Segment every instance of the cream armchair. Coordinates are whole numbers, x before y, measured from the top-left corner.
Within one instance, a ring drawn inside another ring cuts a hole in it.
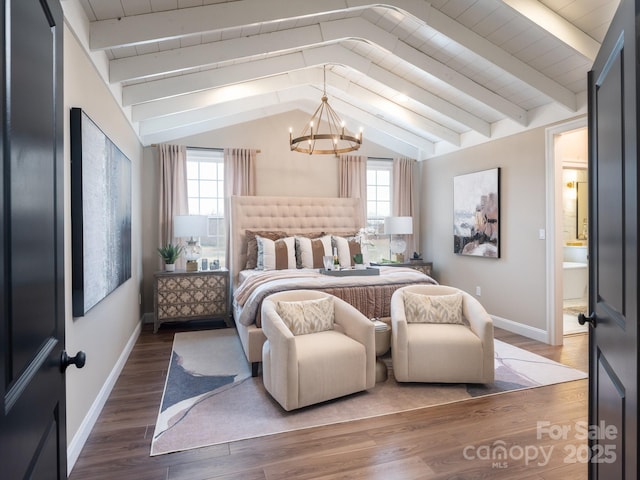
[[[491,383],[494,379],[494,345],[492,320],[479,302],[469,294],[453,287],[438,285],[413,285],[395,290],[391,300],[392,342],[392,358],[393,370],[396,380],[400,382],[473,383]],[[425,295],[449,295],[462,292],[462,314],[469,324],[431,323],[408,323],[405,313],[404,291]]]
[[[263,300],[261,314],[262,328],[267,339],[263,346],[263,382],[267,391],[288,411],[371,388],[375,385],[375,335],[373,323],[355,308],[342,300],[322,292],[307,290],[293,290],[270,295]],[[334,298],[334,329],[294,336],[278,313],[278,301],[293,302],[318,299],[327,297]]]

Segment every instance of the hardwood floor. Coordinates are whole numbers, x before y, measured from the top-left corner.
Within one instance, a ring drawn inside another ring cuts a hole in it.
[[[586,447],[586,440],[576,439],[575,422],[587,422],[587,380],[583,380],[468,400],[460,402],[331,426],[316,428],[153,457],[149,456],[151,440],[164,384],[174,333],[199,327],[182,326],[163,326],[157,334],[153,334],[151,325],[146,325],[70,476],[70,480],[110,479],[163,480],[268,480],[303,479],[327,480],[344,479],[515,479],[538,480],[587,478],[586,463],[570,462]],[[588,364],[588,335],[567,336],[563,347],[552,347],[496,328],[496,338],[549,358],[586,371]],[[538,421],[569,430],[564,438],[550,439],[549,430],[538,432]],[[502,460],[485,459],[487,454],[498,451],[499,446],[506,447],[507,457]]]

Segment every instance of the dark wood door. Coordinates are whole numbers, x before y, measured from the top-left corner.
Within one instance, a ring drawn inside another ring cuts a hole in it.
[[[63,169],[62,53],[63,17],[58,0],[6,0],[0,13],[3,45],[2,94],[2,169],[0,221],[0,299],[2,406],[0,410],[0,477],[7,479],[66,479],[65,390],[60,361],[64,346]]]
[[[637,403],[638,241],[638,109],[638,86],[636,51],[636,1],[623,0],[607,34],[589,77],[590,179],[590,319],[590,366],[589,419],[591,427],[589,479],[637,479]]]

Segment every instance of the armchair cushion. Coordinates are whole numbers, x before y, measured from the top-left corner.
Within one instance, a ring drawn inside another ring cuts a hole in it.
[[[412,323],[465,324],[462,309],[462,302],[463,298],[461,293],[457,293],[446,295],[428,295],[416,293],[409,291],[404,291],[403,294],[405,313],[407,323]]]
[[[325,331],[333,329],[334,319],[334,304],[333,297],[329,296],[323,298],[310,300],[296,301],[281,301],[277,302],[277,312],[280,316],[293,335],[301,335]]]

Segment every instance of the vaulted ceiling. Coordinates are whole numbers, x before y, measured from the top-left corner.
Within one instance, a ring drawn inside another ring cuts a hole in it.
[[[548,123],[585,112],[587,76],[619,0],[392,0],[384,4],[363,0],[62,0],[68,20],[77,36],[86,31],[86,46],[95,62],[105,61],[104,75],[145,145],[164,142],[294,110],[312,113],[319,104],[323,89],[323,69],[326,65],[326,89],[331,105],[353,130],[362,125],[367,135],[392,150],[423,158],[495,137],[501,131],[521,131],[535,125],[540,117]]]

